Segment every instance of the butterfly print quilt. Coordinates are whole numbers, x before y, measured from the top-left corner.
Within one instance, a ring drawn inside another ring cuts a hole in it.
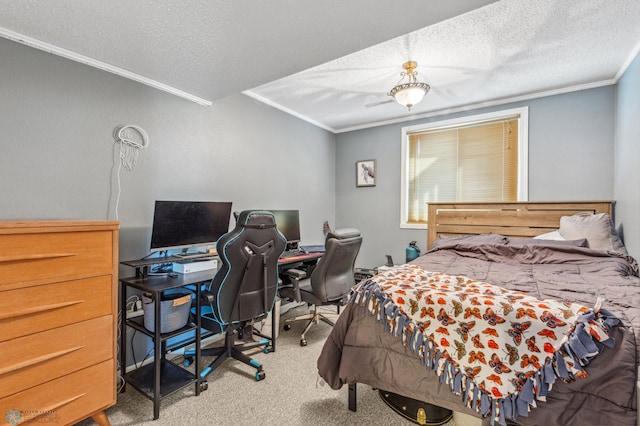
[[[535,405],[535,400],[544,400],[556,379],[571,381],[587,375],[583,367],[606,346],[612,347],[614,343],[608,332],[620,322],[612,314],[599,306],[591,308],[574,303],[549,299],[541,300],[521,292],[501,288],[488,283],[461,276],[451,276],[443,273],[426,271],[415,265],[402,265],[377,275],[361,284],[355,291],[354,302],[363,306],[380,321],[384,323],[389,332],[402,338],[404,343],[448,384],[453,392],[462,395],[466,404],[505,425],[505,413],[509,418],[520,412],[525,413]]]

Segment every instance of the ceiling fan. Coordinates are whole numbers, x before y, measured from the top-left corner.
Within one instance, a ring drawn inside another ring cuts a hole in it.
[[[364,108],[370,108],[378,106],[385,104],[394,102],[394,100],[392,99],[387,99],[389,100],[380,101],[367,104],[363,105],[366,107]]]
[[[429,91],[430,87],[427,83],[419,82],[416,77],[418,73],[417,73],[416,69],[418,65],[416,61],[408,61],[403,64],[404,71],[401,74],[401,80],[392,88],[388,94],[393,99],[366,104],[365,107],[369,108],[396,101],[400,104],[405,106],[410,110],[412,106],[420,102]],[[407,81],[403,82],[406,77]]]

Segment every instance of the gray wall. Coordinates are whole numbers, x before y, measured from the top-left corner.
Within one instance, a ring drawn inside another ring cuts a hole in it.
[[[232,201],[234,211],[251,208],[300,209],[301,233],[305,243],[323,243],[322,222],[334,223],[335,135],[241,95],[235,95],[205,107],[128,80],[0,38],[0,201],[0,219],[116,219],[120,220],[120,260],[137,259],[148,254],[154,201],[158,199]],[[132,171],[120,170],[121,195],[118,203],[117,145],[112,135],[114,128],[121,124],[137,124],[150,135],[150,146],[140,151],[137,163]],[[150,341],[137,333],[134,343],[137,362],[151,349]],[[127,267],[120,267],[120,276],[132,275],[133,271]],[[129,349],[128,365],[132,359]]]
[[[616,133],[614,194],[617,201],[616,210],[616,223],[630,254],[636,259],[640,259],[640,221],[639,217],[640,207],[640,97],[640,54],[634,60],[617,84],[616,97]]]
[[[121,260],[147,255],[154,199],[231,200],[236,211],[247,208],[300,208],[304,243],[322,243],[322,222],[327,220],[335,227],[359,227],[365,238],[357,266],[370,267],[383,264],[388,253],[399,263],[404,260],[404,249],[412,239],[425,249],[426,231],[400,229],[400,129],[404,126],[529,105],[529,200],[617,199],[617,222],[622,225],[627,246],[636,258],[640,253],[640,225],[636,217],[640,201],[640,172],[637,166],[640,105],[635,94],[639,92],[640,66],[637,58],[616,87],[607,87],[341,134],[336,136],[241,95],[232,96],[206,108],[134,82],[0,38],[0,177],[1,219],[71,218],[92,219],[116,219],[117,153],[112,134],[117,124],[130,123],[140,125],[150,134],[150,147],[140,151],[134,171],[120,170],[121,193],[117,213],[121,224]],[[355,161],[377,159],[377,187],[355,188]]]
[[[363,245],[358,260],[358,266],[371,267],[385,264],[385,253],[393,256],[395,263],[403,263],[405,259],[405,248],[413,239],[424,252],[426,245],[426,230],[400,229],[401,127],[524,106],[529,106],[529,201],[585,200],[613,200],[614,105],[615,86],[609,86],[594,89],[435,117],[351,132],[337,135],[336,170],[336,223],[340,226],[358,226],[363,234]],[[355,188],[355,162],[363,159],[377,159],[377,186]]]
[[[323,242],[322,223],[326,220],[334,223],[335,135],[242,95],[235,95],[217,102],[211,107],[204,107],[120,77],[33,49],[4,39],[0,39],[0,141],[1,219],[73,218],[88,219],[115,219],[118,188],[117,158],[119,145],[115,144],[112,132],[120,124],[136,124],[146,130],[150,138],[150,147],[139,151],[137,164],[132,171],[119,170],[121,193],[116,216],[121,223],[121,259],[143,257],[148,251],[154,200],[160,199],[232,201],[234,211],[251,208],[300,209],[302,232],[304,242],[314,244]]]

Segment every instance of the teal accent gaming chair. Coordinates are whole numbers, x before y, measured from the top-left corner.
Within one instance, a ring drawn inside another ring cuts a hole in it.
[[[224,347],[202,349],[201,356],[212,356],[216,358],[200,374],[202,381],[228,358],[234,358],[257,369],[255,380],[262,380],[265,376],[262,365],[242,352],[248,349],[264,346],[264,353],[268,352],[271,339],[266,338],[256,341],[235,344],[235,337],[253,336],[253,323],[263,319],[272,311],[278,289],[278,259],[286,247],[286,240],[278,230],[272,213],[265,211],[246,210],[238,215],[235,228],[220,238],[216,246],[222,264],[211,282],[203,292],[201,304],[201,326],[215,334],[225,333]],[[185,358],[193,355],[193,351],[185,351]]]

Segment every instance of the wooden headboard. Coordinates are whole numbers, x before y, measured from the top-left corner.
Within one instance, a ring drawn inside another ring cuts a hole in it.
[[[606,213],[613,217],[613,201],[576,201],[574,202],[541,202],[447,203],[441,202],[429,203],[428,210],[428,229],[427,248],[431,247],[434,241],[440,236],[447,236],[492,233],[515,237],[529,238],[558,229],[561,216],[569,216],[579,213],[589,214]]]

